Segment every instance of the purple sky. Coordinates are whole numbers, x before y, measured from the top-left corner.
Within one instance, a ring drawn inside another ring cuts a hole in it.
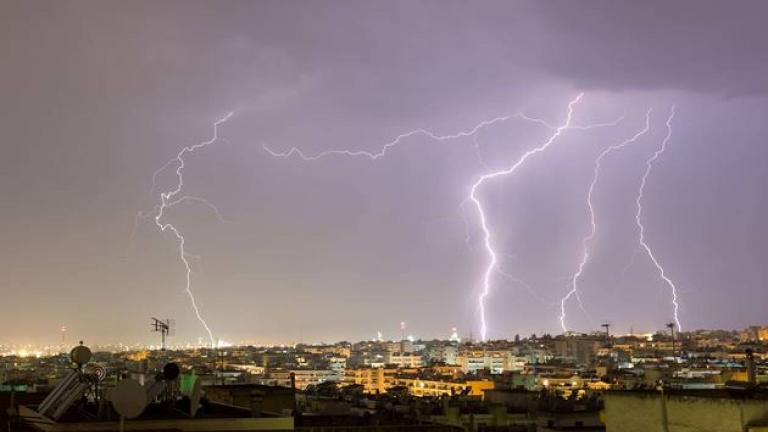
[[[131,236],[136,212],[158,204],[157,190],[150,194],[152,174],[182,148],[210,138],[213,121],[234,109],[236,115],[219,130],[224,139],[186,158],[186,193],[214,201],[227,221],[221,224],[205,206],[189,203],[173,208],[167,216],[185,233],[194,271],[192,288],[214,333],[226,341],[285,342],[372,338],[378,330],[394,338],[403,319],[414,336],[447,337],[454,326],[462,336],[479,332],[477,298],[485,260],[476,211],[463,203],[474,180],[490,170],[506,168],[552,133],[544,127],[519,120],[498,123],[468,138],[439,142],[421,136],[407,139],[378,160],[333,156],[312,162],[271,157],[261,146],[284,152],[295,146],[309,155],[331,149],[377,150],[400,134],[422,127],[443,135],[470,129],[483,120],[521,112],[561,125],[568,101],[586,92],[573,117],[578,124],[625,118],[617,127],[570,131],[513,175],[489,184],[482,193],[503,270],[526,281],[534,295],[510,279],[496,274],[488,301],[489,337],[559,331],[559,303],[580,260],[582,238],[590,230],[585,198],[597,154],[642,129],[646,109],[655,108],[650,132],[634,145],[607,157],[594,195],[598,229],[581,285],[585,314],[571,301],[567,310],[571,329],[587,331],[608,320],[617,331],[655,331],[671,319],[669,292],[644,254],[625,272],[637,245],[634,200],[646,159],[659,147],[671,104],[678,106],[671,142],[647,182],[644,218],[648,242],[680,290],[683,329],[766,325],[768,217],[768,50],[767,3],[760,1],[341,2],[11,1],[0,4],[0,200],[0,342],[56,342],[60,325],[67,325],[71,338],[97,342],[154,341],[148,325],[150,315],[176,318],[178,343],[205,337],[184,291],[184,269],[177,256],[175,239],[147,221]],[[158,178],[162,189],[172,189],[175,180],[170,169]]]

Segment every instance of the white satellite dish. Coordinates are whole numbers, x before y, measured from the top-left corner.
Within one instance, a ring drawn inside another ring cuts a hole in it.
[[[144,410],[148,402],[144,387],[136,381],[131,379],[124,379],[119,382],[111,392],[111,400],[113,407],[117,413],[126,418],[134,418],[141,414]]]

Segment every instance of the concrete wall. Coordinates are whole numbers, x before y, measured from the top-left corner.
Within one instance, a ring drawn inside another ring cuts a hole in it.
[[[605,395],[605,409],[602,417],[608,432],[745,432],[747,425],[761,425],[768,424],[768,400],[758,400],[671,395],[665,396],[667,421],[665,430],[662,401],[659,393],[610,392]]]
[[[205,394],[208,399],[215,402],[251,409],[254,416],[259,416],[262,412],[281,413],[285,410],[292,410],[294,406],[294,395],[292,389],[281,387],[273,387],[254,385],[242,385],[240,386],[213,386],[205,387]]]

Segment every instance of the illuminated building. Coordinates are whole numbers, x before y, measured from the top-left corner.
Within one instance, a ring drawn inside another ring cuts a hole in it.
[[[400,369],[392,367],[387,368],[381,367],[376,368],[366,367],[352,369],[345,369],[343,383],[345,385],[362,385],[364,393],[383,393],[394,384],[394,379]]]
[[[488,380],[454,380],[432,379],[424,379],[412,377],[396,377],[393,382],[397,386],[402,386],[407,388],[409,393],[415,396],[422,397],[436,397],[463,394],[482,397],[485,390],[492,390],[495,386],[495,382]]]
[[[432,362],[438,362],[453,365],[458,364],[458,347],[453,344],[437,344],[427,349],[427,358]]]
[[[292,370],[280,370],[270,371],[266,383],[284,387],[291,387],[291,375],[293,374],[295,381],[295,388],[298,390],[304,390],[310,385],[316,385],[327,381],[342,382],[342,376],[339,371],[329,369],[325,370],[311,369],[294,369]]]
[[[457,357],[457,361],[464,373],[475,373],[479,371],[487,370],[494,374],[499,374],[505,371],[523,370],[526,363],[526,358],[514,355],[512,351],[486,350],[462,350]]]
[[[423,366],[424,362],[423,357],[419,354],[408,352],[389,352],[386,362],[387,364],[396,365],[402,368],[418,368]]]

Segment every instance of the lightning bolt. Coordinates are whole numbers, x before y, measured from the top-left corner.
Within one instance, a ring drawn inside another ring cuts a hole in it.
[[[215,340],[212,331],[202,315],[196,299],[191,289],[191,275],[192,271],[185,248],[186,240],[180,230],[171,223],[162,220],[166,210],[180,203],[187,201],[195,201],[200,202],[213,209],[218,218],[222,219],[218,210],[213,204],[204,199],[190,196],[179,196],[184,186],[183,173],[185,166],[184,155],[205,147],[219,140],[218,133],[218,127],[230,119],[234,113],[230,113],[213,123],[213,135],[211,139],[191,146],[184,147],[177,153],[176,157],[167,163],[153,174],[153,188],[157,174],[175,163],[177,167],[175,171],[178,182],[174,188],[160,194],[161,201],[155,208],[154,222],[161,232],[169,231],[174,234],[178,242],[179,257],[185,268],[185,290],[191,302],[192,307],[197,318],[208,334],[212,347],[215,347]]]
[[[639,231],[639,242],[642,248],[647,254],[658,271],[661,278],[670,288],[674,313],[674,320],[679,331],[683,330],[681,324],[679,317],[679,305],[677,292],[677,288],[671,279],[667,276],[665,271],[647,243],[645,239],[645,229],[641,218],[643,210],[642,203],[646,184],[654,164],[666,150],[667,145],[672,136],[672,124],[675,114],[675,106],[673,105],[666,122],[667,133],[660,146],[646,162],[646,168],[643,174],[638,194],[636,200],[636,205],[637,211],[635,217],[635,221]]]
[[[487,327],[485,301],[491,291],[491,278],[498,264],[498,257],[493,246],[491,233],[483,206],[477,195],[478,191],[487,181],[512,174],[532,156],[544,151],[567,129],[571,126],[573,114],[573,108],[582,98],[585,94],[581,93],[568,104],[567,118],[564,124],[556,128],[553,134],[541,145],[523,154],[518,161],[508,168],[481,175],[471,188],[469,198],[474,204],[479,215],[480,225],[483,235],[483,243],[490,259],[483,274],[482,281],[482,289],[478,299],[480,311],[481,331],[481,340],[487,340]]]
[[[288,152],[278,152],[271,149],[267,146],[263,145],[264,150],[274,157],[288,158],[295,155],[305,161],[314,161],[328,156],[339,155],[351,157],[363,157],[375,160],[384,156],[392,148],[398,145],[408,138],[421,135],[437,141],[444,141],[451,140],[473,136],[482,129],[486,128],[495,124],[508,121],[514,119],[518,119],[542,125],[548,128],[553,128],[546,121],[528,116],[522,113],[517,113],[512,115],[502,116],[487,120],[482,121],[470,129],[453,134],[440,135],[422,128],[416,129],[399,135],[394,139],[384,144],[379,150],[375,152],[360,150],[327,150],[314,155],[309,156],[296,147],[292,147]]]
[[[166,209],[185,202],[196,202],[202,204],[210,209],[218,220],[223,223],[226,223],[227,221],[222,215],[218,208],[211,202],[204,198],[189,195],[185,195],[167,204]]]
[[[572,296],[576,296],[580,306],[583,310],[583,305],[579,297],[578,282],[590,258],[590,246],[596,234],[597,229],[595,212],[593,204],[593,194],[599,178],[602,160],[610,154],[623,148],[626,146],[635,142],[649,131],[650,127],[650,118],[652,109],[648,109],[646,113],[645,124],[644,128],[629,138],[618,144],[611,145],[601,152],[596,159],[593,171],[593,176],[588,190],[587,199],[591,230],[588,235],[582,239],[582,257],[577,270],[573,275],[571,279],[571,288],[561,300],[560,304],[561,312],[559,319],[563,332],[567,332],[566,319],[566,303]]]
[[[485,298],[489,295],[491,274],[497,269],[498,258],[492,246],[491,235],[482,205],[477,195],[478,190],[486,181],[513,173],[520,166],[531,156],[544,150],[551,145],[562,132],[567,129],[589,130],[595,128],[617,125],[625,116],[621,116],[612,122],[583,125],[572,125],[572,118],[573,106],[578,103],[583,96],[582,92],[568,104],[568,115],[566,123],[561,126],[555,126],[543,120],[531,117],[521,113],[498,117],[480,122],[470,129],[453,134],[440,135],[423,128],[413,130],[399,135],[394,139],[386,143],[376,152],[361,150],[350,150],[340,149],[323,151],[314,155],[308,155],[298,148],[294,147],[285,152],[274,151],[267,146],[263,145],[264,150],[274,157],[287,158],[296,156],[305,161],[313,161],[330,156],[364,157],[372,160],[376,160],[384,156],[394,147],[402,143],[408,138],[416,136],[425,136],[436,141],[444,141],[473,136],[482,129],[508,120],[517,119],[541,125],[554,132],[545,144],[524,154],[518,162],[508,169],[490,172],[481,176],[472,186],[470,195],[464,200],[473,202],[480,216],[480,224],[482,228],[485,248],[491,258],[483,277],[483,289],[479,299],[480,307],[481,333],[482,339],[486,340],[487,330],[485,314]],[[480,144],[476,140],[473,145],[477,156],[477,150]],[[508,274],[501,273],[505,276],[517,281],[520,280]],[[470,237],[467,232],[466,242],[469,246]],[[478,159],[483,166],[482,159]]]

